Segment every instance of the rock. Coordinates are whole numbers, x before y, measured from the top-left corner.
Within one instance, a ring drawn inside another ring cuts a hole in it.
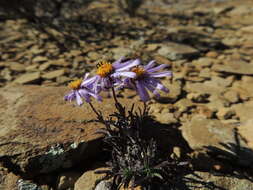
[[[154,51],[158,49],[160,45],[161,44],[147,44],[146,47],[146,51]]]
[[[104,174],[97,174],[94,172],[101,170],[105,170],[109,168],[96,168],[98,169],[86,171],[76,182],[74,188],[74,190],[92,190],[96,187],[96,183],[98,183],[100,179],[101,179],[106,175]]]
[[[206,57],[202,57],[198,59],[193,61],[192,63],[196,66],[196,67],[201,68],[211,67],[215,61],[213,58]]]
[[[223,96],[219,95],[213,95],[208,98],[209,102],[210,103],[205,104],[208,108],[214,112],[217,112],[218,110],[223,108],[224,107],[228,107],[230,105],[228,101],[226,99],[225,100]]]
[[[49,64],[52,65],[66,67],[71,65],[73,64],[69,62],[62,58],[60,59],[48,61]]]
[[[194,104],[191,100],[184,98],[182,99],[181,99],[174,104],[175,107],[179,109],[177,110],[182,113],[183,112],[189,111],[187,110],[195,105]]]
[[[237,116],[239,117],[241,122],[246,122],[248,120],[252,119],[253,107],[253,101],[248,101],[248,102],[237,104],[232,106],[232,107],[235,111]]]
[[[169,69],[172,65],[172,62],[163,56],[159,55],[155,55],[154,58],[155,61],[159,64],[167,64],[168,66]]]
[[[57,186],[57,190],[64,190],[69,188],[73,188],[75,183],[77,180],[81,175],[79,172],[71,171],[69,172],[65,172],[61,174],[60,175],[58,178]]]
[[[237,103],[239,100],[239,96],[238,92],[237,92],[233,90],[229,90],[224,93],[224,98],[230,102],[231,103]]]
[[[101,135],[94,133],[103,126],[89,121],[94,119],[95,115],[86,103],[82,107],[72,106],[76,103],[69,103],[64,101],[63,97],[69,90],[64,87],[17,86],[8,86],[0,90],[0,139],[1,143],[0,148],[0,160],[6,163],[15,165],[19,170],[20,173],[26,173],[26,177],[30,175],[35,176],[41,173],[48,173],[63,168],[69,168],[81,161],[86,162],[92,158],[101,151],[99,147],[101,140]],[[114,104],[112,98],[108,99],[104,98],[103,103],[93,102],[94,106],[106,116],[110,115],[114,109]],[[118,98],[122,103],[130,109],[129,99]],[[140,106],[140,102],[136,102],[136,107]]]
[[[100,54],[96,52],[90,52],[89,51],[88,56],[92,61],[97,61],[102,58]]]
[[[206,55],[207,57],[212,58],[216,58],[218,55],[218,53],[214,51],[209,51]]]
[[[5,64],[10,66],[8,67],[13,71],[21,72],[26,70],[24,69],[26,68],[24,64],[22,64],[15,62],[9,62],[11,63],[7,63]]]
[[[179,99],[182,92],[182,90],[181,83],[176,81],[172,82],[172,84],[169,80],[165,80],[161,82],[165,85],[163,86],[165,86],[169,89],[169,93],[166,93],[161,91],[160,93],[160,97],[155,97],[153,98],[159,102],[166,103],[172,103],[178,100]]]
[[[198,105],[196,109],[197,114],[198,114],[208,119],[212,118],[214,114],[214,111],[213,111],[206,106],[204,105]]]
[[[226,108],[225,107],[218,109],[218,112],[216,113],[217,117],[221,120],[224,120],[225,118],[225,120],[229,119],[233,116],[235,115],[235,111],[230,108]]]
[[[185,176],[188,180],[187,180],[186,184],[179,184],[178,186],[179,190],[181,186],[182,188],[186,187],[190,189],[188,190],[196,190],[194,189],[203,190],[217,189],[236,190],[253,190],[253,183],[247,179],[243,179],[231,176],[214,175],[210,173],[206,172],[203,172],[197,171],[192,174],[189,174]]]
[[[163,124],[171,124],[179,122],[175,119],[175,118],[173,113],[158,113],[154,115],[156,120],[157,121]]]
[[[51,63],[49,62],[45,62],[47,63],[44,63],[39,66],[39,70],[42,71],[46,70],[47,69],[51,66]]]
[[[50,71],[52,72],[47,72],[47,73],[42,75],[42,78],[47,79],[53,79],[58,77],[64,75],[65,71],[64,69],[58,69],[60,70]]]
[[[28,73],[24,74],[17,78],[12,82],[16,83],[23,84],[28,84],[33,83],[39,80],[40,78],[40,72],[35,72],[31,73]]]
[[[228,159],[233,160],[236,156],[239,165],[245,166],[251,164],[253,161],[253,151],[249,151],[245,152],[244,149],[248,149],[247,144],[243,140],[239,138],[241,149],[239,154],[238,151],[238,147],[237,143],[235,139],[235,133],[233,125],[226,125],[222,123],[218,120],[207,119],[202,116],[194,115],[196,116],[191,117],[193,118],[184,124],[183,124],[181,128],[183,136],[188,143],[191,148],[196,151],[204,152],[208,151],[209,152],[222,154],[227,155]]]
[[[0,189],[3,190],[18,190],[17,183],[17,182],[19,179],[19,177],[12,173],[8,173],[7,171],[2,171],[2,169],[1,167],[0,176],[1,181],[0,185]]]
[[[36,190],[42,190],[38,185],[32,182],[27,180],[19,179],[17,183],[18,189],[19,190],[31,190],[29,189]]]
[[[96,185],[96,186],[95,190],[111,190],[111,183],[107,181],[102,181],[100,182]]]
[[[253,136],[252,138],[253,132],[253,120],[251,119],[250,119],[246,121],[241,123],[238,127],[238,131],[241,136],[245,139],[248,146],[253,150]]]
[[[115,48],[110,51],[112,51],[114,56],[112,57],[116,60],[117,60],[122,57],[126,57],[130,55],[131,55],[132,51],[130,48],[122,47],[117,47],[119,48]]]
[[[36,56],[33,60],[34,63],[44,62],[48,61],[48,58],[46,57],[40,56]]]
[[[212,68],[212,70],[219,72],[229,73],[230,74],[247,75],[253,75],[253,64],[242,61],[238,62],[240,61],[235,62],[231,61],[223,65],[214,65]]]
[[[158,54],[159,54],[166,57],[171,60],[177,60],[187,58],[198,55],[199,53],[200,52],[196,49],[190,46],[186,45],[179,44],[171,42],[169,42],[167,43],[162,45],[160,49],[158,50]]]

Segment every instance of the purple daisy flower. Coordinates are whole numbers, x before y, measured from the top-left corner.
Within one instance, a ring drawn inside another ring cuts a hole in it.
[[[136,73],[136,77],[134,79],[130,78],[128,78],[124,79],[123,83],[123,87],[133,88],[136,89],[136,90],[140,97],[143,102],[147,102],[150,98],[148,91],[152,93],[156,96],[160,96],[160,95],[158,91],[159,90],[166,92],[170,92],[169,91],[157,78],[172,76],[172,72],[170,71],[156,72],[167,67],[166,63],[155,67],[155,61],[150,61],[147,65],[143,66],[136,66],[131,69],[131,71]]]
[[[71,101],[76,100],[77,104],[79,106],[83,104],[83,100],[81,99],[85,99],[86,102],[89,103],[91,102],[90,98],[91,96],[98,100],[98,101],[102,101],[101,95],[100,97],[97,93],[96,93],[91,90],[92,89],[92,85],[85,85],[86,80],[89,80],[88,77],[89,74],[86,74],[83,80],[81,79],[70,82],[68,86],[72,89],[71,92],[66,95],[65,95],[64,99],[67,101]]]
[[[123,57],[117,61],[111,64],[110,62],[106,61],[102,61],[97,64],[97,71],[95,76],[87,80],[82,84],[89,85],[93,85],[93,89],[96,93],[100,90],[107,90],[112,87],[121,83],[122,82],[120,78],[122,77],[135,78],[137,73],[130,71],[131,68],[140,64],[140,60],[132,60],[124,62],[122,62]]]

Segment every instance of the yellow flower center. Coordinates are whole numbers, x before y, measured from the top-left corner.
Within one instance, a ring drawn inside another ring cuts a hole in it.
[[[98,63],[97,66],[97,71],[96,73],[102,77],[106,77],[113,72],[113,67],[111,63],[107,61],[102,61]]]
[[[82,81],[82,79],[78,79],[78,80],[73,81],[68,84],[68,87],[74,90],[76,90],[80,88]]]
[[[138,77],[142,77],[146,72],[144,68],[140,66],[136,66],[132,68],[131,71],[135,73],[136,73],[137,77],[138,79]]]

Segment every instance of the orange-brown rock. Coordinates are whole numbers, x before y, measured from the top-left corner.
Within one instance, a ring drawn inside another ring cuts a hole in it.
[[[75,103],[64,102],[63,96],[70,90],[64,87],[21,86],[9,86],[1,89],[0,90],[0,159],[6,163],[15,165],[21,172],[27,175],[35,175],[41,173],[47,173],[62,168],[68,168],[82,160],[90,160],[100,151],[99,146],[102,136],[94,133],[103,125],[90,121],[95,119],[95,115],[87,104],[80,107],[74,105]],[[99,103],[94,101],[94,105],[106,115],[111,114],[114,109],[114,103],[112,98],[108,98]],[[129,99],[122,103],[130,106]]]

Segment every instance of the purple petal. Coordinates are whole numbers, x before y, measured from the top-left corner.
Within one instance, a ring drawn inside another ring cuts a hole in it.
[[[144,66],[145,71],[146,70],[151,69],[153,66],[154,68],[155,62],[156,64],[155,60],[150,61],[147,65]]]
[[[76,91],[75,93],[76,97],[76,101],[79,106],[83,104],[83,102],[79,93]]]
[[[75,99],[75,95],[74,91],[71,91],[70,93],[64,96],[65,101],[71,101]]]
[[[147,72],[154,72],[158,71],[167,67],[169,65],[163,64],[161,65],[160,65],[156,67],[148,69],[147,68]]]
[[[137,91],[142,101],[145,102],[149,100],[150,98],[148,93],[147,90],[146,90],[144,85],[142,81],[138,81],[137,79],[136,84]]]
[[[116,72],[121,71],[129,70],[131,68],[140,64],[140,60],[139,59],[135,59],[137,60],[131,61],[130,62],[126,64],[127,63],[122,64],[125,65],[120,67],[121,68],[116,69]]]
[[[100,77],[97,75],[92,77],[88,79],[87,79],[82,82],[81,87],[86,86],[86,87],[93,84],[98,80],[99,80]]]
[[[116,72],[111,75],[112,76],[116,78],[119,78],[121,76],[125,77],[134,78],[136,77],[136,73],[128,71],[125,71],[121,72]]]
[[[119,66],[123,64],[122,61],[123,61],[125,57],[123,56],[121,57],[119,58],[121,59],[119,59],[112,64],[115,69],[117,69],[119,67],[121,67]]]
[[[155,78],[166,77],[172,76],[172,72],[170,71],[165,71],[163,72],[153,73],[149,73],[150,76]]]
[[[155,87],[144,82],[145,83],[145,87],[156,96],[159,96],[159,94],[157,90],[156,91]]]

